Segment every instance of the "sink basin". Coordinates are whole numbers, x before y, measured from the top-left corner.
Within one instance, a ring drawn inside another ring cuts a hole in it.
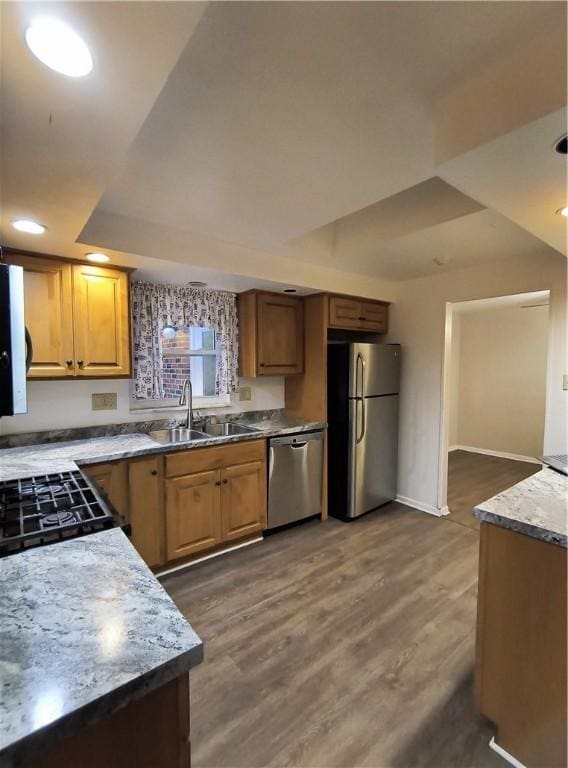
[[[176,427],[178,428],[172,428],[148,432],[149,437],[159,443],[167,444],[168,443],[173,443],[186,442],[194,440],[204,439],[208,437],[208,435],[202,432],[191,429]]]
[[[258,430],[254,428],[230,422],[225,423],[207,424],[204,429],[208,436],[226,436],[241,435],[258,432]]]

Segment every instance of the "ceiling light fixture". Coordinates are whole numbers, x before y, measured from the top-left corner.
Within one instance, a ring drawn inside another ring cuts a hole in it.
[[[203,288],[207,286],[207,283],[202,281],[190,281],[186,284],[190,287],[195,288]]]
[[[32,52],[43,64],[60,73],[72,77],[81,77],[87,75],[93,68],[93,60],[88,47],[81,37],[68,26],[55,18],[47,17],[40,17],[33,20],[25,34],[26,43]]]
[[[93,252],[85,254],[87,259],[92,262],[101,263],[107,263],[110,259],[106,254],[98,252]]]
[[[297,291],[297,289],[288,288],[283,290],[284,293],[290,293],[290,294],[298,292]]]
[[[12,221],[12,226],[17,230],[29,234],[39,235],[45,233],[46,227],[32,220],[26,219],[16,219]]]
[[[555,212],[558,214],[565,217],[568,217],[568,207],[564,207],[559,209]]]
[[[173,339],[176,335],[177,334],[177,330],[175,327],[171,326],[165,326],[162,331],[162,335],[165,339],[169,340]]]
[[[568,153],[568,135],[566,133],[556,141],[554,146],[555,150],[558,154],[565,155]]]

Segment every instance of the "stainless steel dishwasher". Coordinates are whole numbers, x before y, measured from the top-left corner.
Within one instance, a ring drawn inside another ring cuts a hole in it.
[[[323,430],[318,430],[269,439],[268,502],[268,530],[273,529],[306,518],[321,514],[322,479],[323,463]]]

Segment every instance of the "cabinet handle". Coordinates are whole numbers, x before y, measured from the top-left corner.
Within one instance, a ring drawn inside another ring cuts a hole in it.
[[[81,359],[80,358],[77,362],[79,367],[83,367],[84,363],[85,362]]]
[[[221,484],[221,481],[215,481],[215,485],[218,486],[222,485]]]
[[[224,483],[222,484],[227,484],[228,482],[227,478],[226,480],[225,478],[222,482]]]
[[[71,368],[73,364],[73,360],[69,359],[70,360],[66,360],[66,366],[69,368]]]
[[[151,475],[156,476],[158,474],[157,470],[153,469],[155,470],[151,470]]]

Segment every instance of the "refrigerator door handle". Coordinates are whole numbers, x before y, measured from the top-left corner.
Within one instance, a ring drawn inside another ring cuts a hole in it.
[[[356,400],[361,402],[361,434],[357,428],[356,443],[359,444],[364,438],[366,430],[366,414],[365,391],[365,361],[362,355],[358,352],[356,364]],[[361,395],[359,395],[359,365],[360,363],[361,377]],[[356,405],[356,414],[358,413],[357,404]]]

